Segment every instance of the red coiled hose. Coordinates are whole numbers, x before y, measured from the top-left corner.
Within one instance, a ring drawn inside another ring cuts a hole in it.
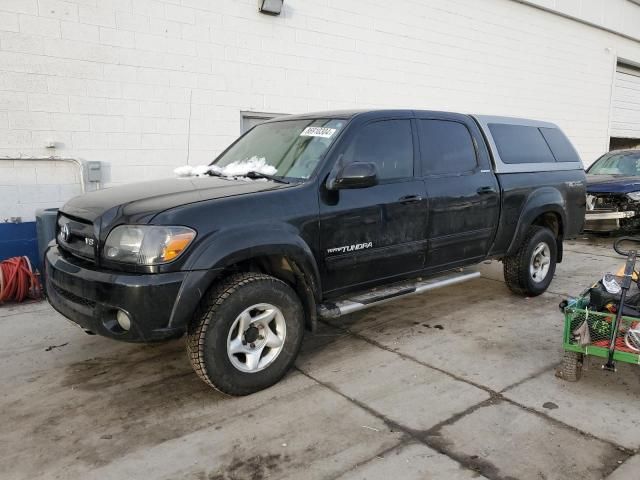
[[[26,297],[37,298],[40,296],[40,286],[38,276],[33,272],[30,261],[25,255],[21,257],[13,257],[0,262],[0,303],[7,301],[23,302]]]

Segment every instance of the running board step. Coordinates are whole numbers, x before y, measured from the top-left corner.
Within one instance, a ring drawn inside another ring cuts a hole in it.
[[[423,293],[432,290],[464,282],[481,276],[480,272],[465,270],[464,269],[421,280],[413,280],[374,289],[356,295],[352,297],[339,299],[334,302],[328,302],[318,306],[318,315],[322,318],[334,318],[375,306],[403,297]]]

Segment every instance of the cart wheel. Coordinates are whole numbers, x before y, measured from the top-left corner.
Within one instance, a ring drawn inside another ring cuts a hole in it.
[[[570,382],[575,382],[579,380],[582,372],[583,358],[583,354],[569,351],[564,351],[562,366],[558,376],[563,379]]]

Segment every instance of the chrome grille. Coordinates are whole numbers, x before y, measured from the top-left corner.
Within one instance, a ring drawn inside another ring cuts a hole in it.
[[[58,219],[58,223],[56,235],[58,245],[63,249],[74,255],[91,260],[95,259],[96,246],[97,242],[95,238],[94,231],[92,223],[60,214]]]

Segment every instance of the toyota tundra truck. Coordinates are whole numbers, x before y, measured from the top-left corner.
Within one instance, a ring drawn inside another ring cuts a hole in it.
[[[324,112],[282,117],[260,124],[246,132],[197,175],[131,184],[91,192],[71,199],[58,213],[56,237],[44,255],[47,300],[56,310],[88,332],[128,342],[153,342],[186,336],[186,353],[196,373],[210,386],[230,395],[245,395],[273,385],[290,369],[299,351],[305,330],[313,332],[321,319],[333,318],[406,296],[473,279],[480,273],[464,268],[489,259],[502,260],[506,285],[517,294],[536,297],[547,289],[563,256],[563,240],[581,232],[585,216],[585,172],[578,154],[562,131],[552,123],[512,118],[412,110],[369,110]],[[236,168],[248,162],[268,167],[252,170]]]

